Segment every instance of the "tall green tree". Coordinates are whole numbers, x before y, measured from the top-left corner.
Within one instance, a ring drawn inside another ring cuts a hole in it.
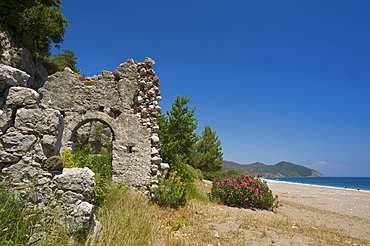
[[[205,126],[204,130],[202,131],[202,135],[200,139],[196,145],[192,154],[191,163],[194,167],[201,170],[205,172],[214,172],[221,171],[222,167],[223,159],[223,153],[221,152],[222,148],[221,146],[221,142],[218,138],[215,131],[212,131],[212,128],[209,126]]]
[[[53,44],[58,47],[59,44],[63,42],[66,32],[66,28],[69,24],[61,11],[62,6],[60,0],[0,0],[0,28],[8,32],[13,42],[17,45],[23,46],[30,50],[32,54],[40,56],[50,56],[50,49]]]
[[[191,101],[189,97],[178,95],[172,104],[172,108],[159,118],[158,123],[160,128],[158,134],[162,144],[160,153],[163,161],[169,163],[172,171],[178,171],[178,175],[183,178],[184,183],[191,184],[197,175],[195,170],[188,164],[192,148],[198,139],[198,135],[194,131],[198,126],[197,120],[194,116],[195,108],[191,109],[185,105]]]
[[[164,161],[171,163],[171,161],[175,159],[174,155],[178,155],[182,157],[184,161],[188,161],[192,146],[198,141],[198,135],[194,131],[198,125],[197,120],[194,116],[195,109],[190,109],[185,105],[191,101],[190,97],[178,95],[172,104],[172,108],[159,118],[158,123],[160,128],[159,133],[159,137],[162,143],[161,152],[161,156]]]
[[[60,71],[64,70],[65,67],[69,67],[71,69],[75,72],[78,72],[78,70],[76,66],[77,62],[76,61],[77,59],[73,51],[67,49],[63,49],[64,53],[59,53],[61,54],[54,55],[54,60],[58,68],[58,71]]]

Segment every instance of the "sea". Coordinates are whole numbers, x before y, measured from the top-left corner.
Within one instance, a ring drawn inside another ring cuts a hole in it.
[[[316,185],[325,186],[338,187],[343,188],[345,187],[351,189],[355,189],[366,190],[370,191],[370,177],[301,177],[299,178],[265,178],[263,179],[272,180],[283,181],[287,182],[300,183]]]

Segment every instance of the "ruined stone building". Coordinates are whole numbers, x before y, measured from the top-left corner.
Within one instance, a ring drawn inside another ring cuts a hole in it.
[[[112,165],[113,181],[122,182],[136,188],[144,188],[157,182],[157,178],[163,170],[170,167],[162,161],[159,155],[160,144],[157,132],[159,128],[157,122],[161,109],[158,103],[162,99],[159,87],[159,79],[152,68],[155,63],[151,58],[145,58],[143,62],[134,62],[131,58],[122,64],[113,72],[103,71],[101,75],[86,77],[75,74],[69,68],[48,77],[45,70],[30,54],[26,49],[12,47],[6,41],[2,43],[3,50],[0,56],[0,178],[8,181],[21,197],[29,199],[38,207],[48,207],[48,213],[59,211],[69,211],[65,216],[71,227],[90,227],[93,222],[93,206],[89,203],[88,194],[95,186],[94,175],[89,168],[64,169],[59,157],[64,150],[72,150],[76,135],[81,127],[92,122],[102,122],[110,131],[110,137],[113,143],[112,154]]]

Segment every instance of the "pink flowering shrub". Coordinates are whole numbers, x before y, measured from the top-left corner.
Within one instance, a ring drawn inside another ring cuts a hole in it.
[[[212,200],[219,200],[224,204],[229,206],[244,207],[253,207],[263,209],[272,210],[272,211],[280,206],[284,206],[277,200],[278,197],[273,195],[272,192],[267,185],[266,181],[262,181],[259,177],[255,178],[251,176],[247,175],[246,176],[236,177],[232,177],[228,179],[214,180],[212,190],[210,195]]]

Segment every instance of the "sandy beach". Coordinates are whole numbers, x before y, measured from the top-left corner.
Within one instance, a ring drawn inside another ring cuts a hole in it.
[[[268,185],[274,194],[277,194],[281,200],[294,202],[324,210],[361,218],[368,220],[370,220],[370,191],[344,188],[339,188],[306,184],[283,182],[284,181],[266,180]]]
[[[188,204],[185,208],[174,211],[170,217],[164,216],[164,221],[174,221],[185,217],[188,221],[187,225],[173,232],[170,242],[163,245],[205,245],[209,246],[238,245],[271,245],[275,246],[298,245],[330,245],[334,246],[343,245],[370,245],[370,191],[328,187],[305,184],[292,183],[266,180],[268,185],[273,192],[284,205],[274,212],[250,208],[242,208],[230,207],[213,203],[206,204],[196,203]],[[213,182],[204,180],[198,182],[197,187],[204,192],[209,192]]]
[[[370,241],[370,191],[331,187],[306,184],[292,183],[277,181],[267,180],[267,183],[273,193],[279,196],[279,200],[286,204],[279,212],[293,219],[300,220],[319,225],[323,224],[328,227],[340,230],[347,234],[356,238],[363,239]]]

